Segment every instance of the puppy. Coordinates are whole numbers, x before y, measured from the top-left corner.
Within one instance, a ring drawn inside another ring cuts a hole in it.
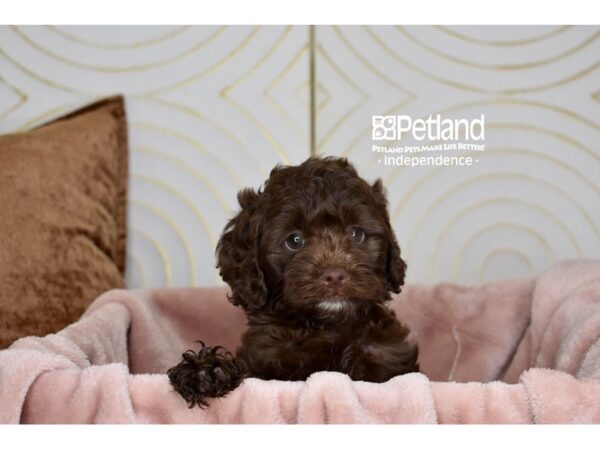
[[[230,301],[244,309],[249,323],[235,357],[220,347],[203,346],[198,353],[188,350],[179,364],[168,371],[170,382],[190,405],[208,406],[207,398],[223,396],[238,386],[245,377],[285,380],[303,380],[316,371],[339,371],[347,374],[354,380],[383,382],[395,376],[418,370],[418,347],[407,339],[408,330],[385,304],[391,299],[390,292],[398,293],[404,281],[406,265],[402,259],[389,219],[384,191],[380,179],[371,185],[360,178],[354,168],[345,158],[309,158],[301,166],[275,167],[261,190],[244,189],[237,194],[241,210],[226,226],[217,247],[218,268],[223,279],[231,288]]]

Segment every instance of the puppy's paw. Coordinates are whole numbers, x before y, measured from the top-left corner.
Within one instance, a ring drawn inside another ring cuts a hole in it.
[[[233,390],[241,383],[244,377],[244,370],[242,366],[233,356],[222,347],[208,347],[203,342],[197,341],[201,344],[201,348],[197,353],[188,349],[182,356],[182,361],[177,365],[171,368],[167,372],[170,382],[174,388],[186,401],[191,409],[195,404],[202,408],[208,406],[207,398],[221,397]]]

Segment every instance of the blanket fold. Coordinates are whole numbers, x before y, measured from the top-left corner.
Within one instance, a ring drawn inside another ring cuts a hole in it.
[[[172,389],[165,374],[187,348],[197,349],[196,339],[235,351],[246,323],[243,312],[226,301],[226,288],[134,290],[114,290],[101,295],[78,321],[53,336],[22,338],[0,353],[0,422],[8,423],[600,423],[600,261],[570,261],[557,264],[535,279],[496,282],[470,288],[445,283],[434,286],[407,285],[391,304],[419,344],[422,373],[406,374],[382,383],[355,382],[342,373],[318,372],[302,382],[268,381],[249,378],[225,398],[211,400],[208,409],[190,408]]]

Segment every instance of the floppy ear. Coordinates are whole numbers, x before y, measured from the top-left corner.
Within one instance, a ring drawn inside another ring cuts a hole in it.
[[[387,247],[386,252],[386,276],[390,291],[394,293],[399,293],[401,287],[404,283],[406,268],[406,264],[400,255],[400,249],[393,230],[390,223],[389,215],[387,209],[387,201],[384,188],[381,180],[378,178],[372,186],[377,202],[383,212],[386,226],[386,243]]]
[[[238,201],[242,209],[235,217],[228,222],[217,245],[217,266],[220,270],[220,274],[224,281],[231,287],[232,295],[228,299],[235,305],[239,305],[245,310],[251,312],[259,311],[265,304],[267,299],[267,291],[263,275],[258,262],[258,239],[259,227],[257,213],[259,195],[252,189],[243,189],[238,194]]]
[[[401,287],[404,283],[406,268],[407,267],[405,261],[400,256],[400,249],[391,229],[390,230],[390,235],[388,238],[388,243],[386,267],[386,274],[388,283],[392,292],[399,293]]]

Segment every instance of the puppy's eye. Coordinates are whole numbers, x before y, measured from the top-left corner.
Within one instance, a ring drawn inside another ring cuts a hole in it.
[[[365,238],[365,232],[361,229],[357,227],[353,227],[351,230],[351,237],[354,242],[359,243],[359,244],[363,242]]]
[[[288,237],[285,242],[286,247],[291,250],[294,251],[300,249],[304,244],[304,240],[302,236],[298,233],[293,233],[288,236]]]

